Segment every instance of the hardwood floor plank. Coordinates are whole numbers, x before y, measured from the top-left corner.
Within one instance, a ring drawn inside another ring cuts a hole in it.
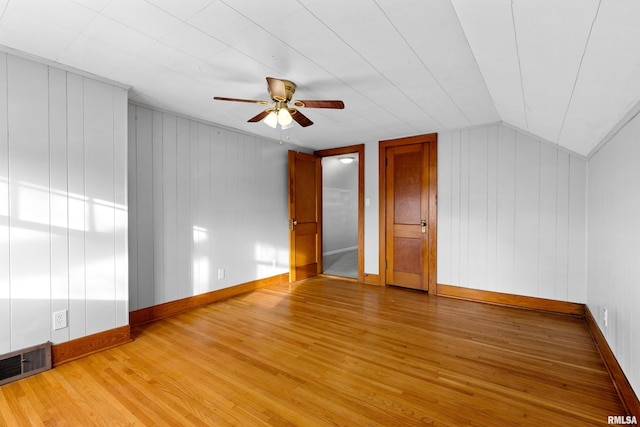
[[[551,426],[606,426],[607,416],[625,413],[584,321],[578,317],[499,306],[441,297],[390,287],[371,286],[325,277],[289,284],[284,282],[131,329],[133,342],[59,366],[49,371],[0,387],[0,425],[236,425],[249,426],[402,425],[475,426],[500,425]]]

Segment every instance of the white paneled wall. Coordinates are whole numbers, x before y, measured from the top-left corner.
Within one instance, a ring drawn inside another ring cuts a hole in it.
[[[640,394],[640,286],[640,115],[636,117],[624,127],[588,161],[588,281],[587,304],[636,393]],[[608,318],[605,325],[604,312],[606,308]]]
[[[130,303],[133,310],[288,272],[287,150],[292,147],[274,141],[247,135],[141,106],[129,105],[129,165],[130,187],[129,199],[130,213]]]
[[[48,341],[58,343],[128,324],[127,266],[126,141],[126,90],[115,86],[12,55],[0,53],[0,354]],[[53,332],[52,312],[68,309],[68,327]]]
[[[583,303],[586,299],[585,257],[586,243],[585,215],[586,199],[586,161],[582,158],[505,126],[496,125],[438,134],[438,283],[470,288]]]

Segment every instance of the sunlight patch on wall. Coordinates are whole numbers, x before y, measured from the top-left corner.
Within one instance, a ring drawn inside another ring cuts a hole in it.
[[[198,226],[194,226],[193,229],[193,239],[194,243],[199,243],[206,242],[208,239],[208,230],[205,228]]]
[[[254,251],[254,256],[257,263],[256,271],[258,279],[272,276],[288,271],[288,249],[283,248],[258,242],[255,244]]]

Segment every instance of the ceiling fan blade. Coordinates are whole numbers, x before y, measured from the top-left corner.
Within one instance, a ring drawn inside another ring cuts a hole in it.
[[[274,100],[279,101],[287,101],[287,96],[286,92],[285,83],[281,80],[269,77],[265,77],[268,83],[269,92]]]
[[[293,119],[294,120],[303,127],[305,127],[309,126],[313,124],[313,122],[297,110],[290,107],[289,111]]]
[[[258,122],[264,119],[268,114],[274,110],[272,109],[268,109],[263,111],[257,115],[249,119],[248,122]]]
[[[321,108],[340,109],[344,109],[344,105],[343,101],[337,100],[297,100],[292,103],[296,106],[303,108]]]
[[[240,99],[236,98],[218,97],[217,96],[213,98],[216,100],[227,101],[238,102],[253,103],[257,104],[268,105],[272,103],[272,102],[262,100],[258,100]]]

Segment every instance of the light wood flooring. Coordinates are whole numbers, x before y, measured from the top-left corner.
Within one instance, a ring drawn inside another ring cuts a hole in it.
[[[0,387],[0,425],[83,425],[315,426],[334,425],[359,426],[467,426],[606,426],[607,416],[625,413],[583,320],[579,318],[437,297],[406,290],[365,285],[328,278],[316,278],[298,283],[273,286],[133,329],[134,342],[54,368],[50,371]]]

